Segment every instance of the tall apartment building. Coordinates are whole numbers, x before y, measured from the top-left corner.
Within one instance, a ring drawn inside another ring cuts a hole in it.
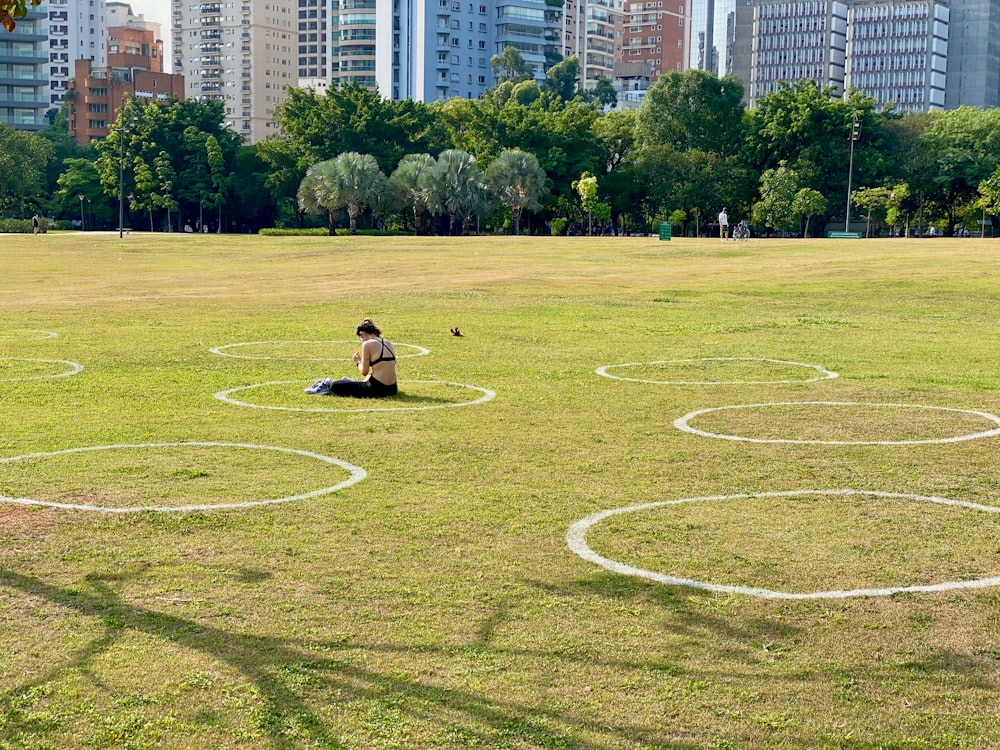
[[[90,60],[96,66],[105,66],[107,62],[107,14],[105,0],[49,0],[42,7],[48,9],[49,65],[49,90],[50,104],[57,109],[63,101],[69,80],[73,77],[75,61],[79,59]]]
[[[945,105],[948,110],[964,105],[987,108],[1000,106],[1000,0],[949,0],[950,11]]]
[[[275,107],[283,101],[287,88],[298,84],[298,19],[295,4],[282,0],[241,0],[192,2],[188,0],[172,0],[172,41],[173,71],[185,77],[186,99],[203,98],[218,100],[224,104],[226,125],[254,143],[278,132],[273,117]]]
[[[496,20],[509,21],[509,15],[490,0],[388,0],[379,4],[372,64],[375,83],[383,96],[395,100],[410,99],[427,102],[455,98],[477,98],[494,82],[489,61],[492,55]],[[348,55],[350,43],[345,29],[340,38],[340,80],[367,74],[367,70],[352,70]],[[539,18],[545,15],[539,10]]]
[[[623,41],[623,21],[625,13],[622,0],[566,0],[564,8],[562,40],[562,53],[564,57],[576,56],[580,64],[580,83],[584,89],[593,89],[599,79],[613,79],[615,62],[621,60]],[[659,46],[653,34],[654,46]]]
[[[0,122],[20,130],[39,130],[48,124],[44,115],[51,105],[49,97],[49,67],[50,61],[47,32],[48,13],[44,6],[38,8],[28,5],[27,14],[23,19],[19,19],[13,32],[0,31]]]
[[[944,108],[947,60],[949,51],[949,8],[938,0],[896,0],[892,3],[871,1],[852,4],[849,13],[845,80],[845,89],[855,88],[874,99],[879,108],[891,105],[898,111],[921,111]]]
[[[684,0],[625,0],[622,36],[623,41],[619,61],[624,64],[642,63],[652,81],[666,71],[685,69],[687,60],[686,47],[688,36],[690,5],[686,6]]]
[[[732,72],[732,49],[735,39],[735,19],[737,0],[689,0],[692,4],[685,47],[687,54],[687,68],[709,71],[720,77]]]
[[[297,18],[298,40],[298,86],[305,88],[310,88],[322,91],[334,76],[331,67],[331,44],[333,31],[331,27],[331,19],[339,20],[340,0],[298,0]]]
[[[297,0],[298,86],[322,92],[326,86],[352,83],[376,90],[384,97],[395,100],[440,101],[455,97],[475,99],[495,84],[489,60],[508,46],[516,47],[540,81],[550,66],[558,61],[562,8],[539,0],[324,0]]]
[[[561,47],[561,30],[564,24],[564,8],[556,4],[551,5],[544,0],[493,0],[496,7],[496,22],[492,44],[492,54],[498,54],[508,47],[516,48],[531,68],[536,79],[540,81],[544,79],[546,71],[564,57]]]
[[[732,23],[734,43],[730,44],[730,72],[744,82],[744,99],[751,105],[767,94],[778,90],[781,84],[813,79],[820,87],[832,87],[837,94],[844,93],[848,18],[848,5],[838,0],[762,0],[752,5],[737,6]]]

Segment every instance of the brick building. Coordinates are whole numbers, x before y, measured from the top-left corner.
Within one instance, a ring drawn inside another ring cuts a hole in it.
[[[114,121],[116,111],[126,97],[161,100],[184,99],[184,76],[135,68],[106,68],[94,69],[92,61],[83,59],[75,62],[75,76],[67,93],[67,99],[69,103],[68,124],[69,133],[82,145],[107,137],[110,123]]]

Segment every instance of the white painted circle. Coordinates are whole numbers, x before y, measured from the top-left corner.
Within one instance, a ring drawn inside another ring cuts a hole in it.
[[[58,337],[58,333],[36,329],[14,329],[10,331],[0,333],[0,341],[12,342],[17,341],[25,341],[49,339]]]
[[[0,361],[9,361],[36,362],[54,364],[68,365],[69,369],[55,374],[8,378],[0,378],[0,382],[7,382],[37,380],[52,379],[70,376],[80,372],[84,369],[82,365],[68,360],[56,360],[29,358],[0,357]]]
[[[693,411],[674,421],[674,426],[678,429],[692,434],[719,439],[757,443],[813,444],[828,445],[880,445],[884,446],[903,445],[938,444],[952,443],[984,438],[1000,435],[1000,417],[990,413],[976,410],[923,405],[876,403],[810,401],[812,402],[777,402],[713,407]],[[764,438],[757,438],[704,431],[690,426],[689,421],[701,415],[718,411],[783,406],[858,406],[878,408],[922,409],[976,415],[999,426],[990,430],[944,438],[917,440],[894,440],[849,441]]]
[[[173,447],[215,447],[273,451],[304,456],[341,467],[351,473],[349,478],[335,485],[304,493],[279,498],[229,503],[176,506],[144,506],[112,507],[44,501],[27,498],[17,498],[0,495],[0,502],[109,513],[129,513],[147,511],[170,512],[195,511],[210,511],[224,509],[235,509],[283,503],[326,495],[350,486],[364,479],[367,475],[364,469],[335,458],[302,450],[264,445],[221,442],[166,442],[168,443],[118,444],[74,448],[57,451],[34,453],[0,459],[0,464],[36,458],[95,451],[121,449],[153,449]]]
[[[817,599],[886,596],[901,593],[935,592],[959,589],[979,589],[1000,585],[1000,576],[960,581],[949,581],[932,584],[893,587],[805,592],[788,592],[763,588],[712,583],[668,575],[631,566],[602,556],[591,549],[585,540],[589,529],[612,516],[692,502],[791,497],[809,495],[868,496],[922,501],[1000,514],[1000,507],[983,505],[931,496],[845,489],[832,490],[806,490],[697,497],[648,503],[600,511],[572,524],[566,536],[568,547],[582,558],[612,572],[641,578],[670,585],[683,586],[720,593],[737,594],[770,599]]]
[[[215,393],[215,398],[234,405],[253,408],[287,411],[322,413],[344,413],[409,411],[464,407],[485,403],[493,399],[497,393],[489,389],[468,384],[431,380],[412,380],[410,381],[398,381],[401,385],[405,383],[448,385],[472,390],[482,393],[481,397],[472,401],[424,406],[343,408],[316,408],[290,407],[254,404],[230,398],[230,394],[262,387],[293,384],[303,385],[301,381],[274,381],[242,386]],[[385,399],[348,399],[343,400],[353,402],[385,401]]]
[[[595,370],[597,375],[616,380],[644,383],[671,385],[697,385],[742,384],[754,385],[761,384],[775,384],[806,383],[839,377],[838,373],[819,365],[765,358],[727,357],[706,357],[706,358],[662,360],[601,366]],[[654,380],[625,377],[611,374],[608,370],[612,368],[624,368],[651,365],[702,362],[761,362],[806,368],[817,371],[819,375],[802,380],[758,380],[744,381],[704,380],[700,381],[690,380]]]
[[[351,357],[280,357],[237,354],[231,353],[227,350],[256,345],[285,344],[299,345],[357,343],[351,340],[326,340],[324,341],[257,341],[233,343],[211,348],[211,352],[221,356],[254,360],[293,360],[316,361],[351,361]],[[396,359],[401,359],[422,356],[430,354],[430,350],[422,346],[397,342],[392,342],[394,347],[404,347],[415,350],[415,353],[407,354],[398,354]]]

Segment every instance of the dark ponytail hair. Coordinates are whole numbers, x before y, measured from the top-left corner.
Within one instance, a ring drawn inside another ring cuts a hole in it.
[[[379,337],[381,336],[381,331],[373,322],[370,318],[365,318],[357,327],[356,333],[359,334],[363,332]]]

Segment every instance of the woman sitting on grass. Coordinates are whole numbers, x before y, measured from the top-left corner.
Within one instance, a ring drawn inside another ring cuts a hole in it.
[[[361,344],[361,349],[352,356],[364,379],[357,381],[345,377],[337,381],[330,379],[319,380],[306,390],[307,393],[360,398],[379,398],[397,395],[396,359],[393,345],[381,337],[381,332],[371,319],[366,318],[358,326],[356,332]]]

